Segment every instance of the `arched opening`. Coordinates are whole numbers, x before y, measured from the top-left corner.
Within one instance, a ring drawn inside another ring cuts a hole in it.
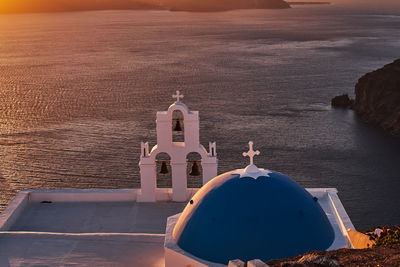
[[[172,173],[171,162],[171,158],[167,153],[163,152],[156,154],[155,164],[156,168],[155,168],[157,180],[157,188],[172,188]]]
[[[200,188],[202,185],[203,177],[202,158],[200,154],[196,152],[192,152],[187,155],[186,160],[187,158],[187,168],[186,172],[187,176],[187,187],[190,188]]]
[[[184,118],[183,113],[179,110],[174,110],[172,114],[172,141],[175,142],[184,142]]]

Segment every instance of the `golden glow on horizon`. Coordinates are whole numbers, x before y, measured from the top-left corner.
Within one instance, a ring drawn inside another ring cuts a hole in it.
[[[155,7],[157,8],[162,7],[197,7],[205,5],[208,6],[224,6],[247,0],[220,0],[216,1],[212,0],[100,0],[102,1],[96,0],[0,0],[0,13],[16,13],[39,12],[49,12],[70,11],[85,10],[108,9],[141,9],[142,7],[146,7],[150,8]],[[292,1],[297,2],[322,2],[327,1],[338,6],[349,7],[359,9],[368,9],[391,10],[393,11],[400,10],[400,0],[386,0],[382,1],[370,0],[285,0],[288,2]],[[268,0],[264,0],[263,1],[268,2]]]

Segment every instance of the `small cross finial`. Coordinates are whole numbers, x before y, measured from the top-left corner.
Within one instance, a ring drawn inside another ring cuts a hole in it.
[[[180,102],[180,99],[184,97],[184,95],[181,95],[179,90],[177,90],[176,93],[176,95],[172,95],[172,97],[177,99],[176,103],[177,102]]]
[[[256,151],[253,150],[253,143],[254,145],[253,141],[249,141],[249,151],[247,152],[243,152],[243,156],[246,157],[247,155],[250,159],[250,165],[254,165],[254,157],[255,155],[259,155],[261,153],[258,150]]]

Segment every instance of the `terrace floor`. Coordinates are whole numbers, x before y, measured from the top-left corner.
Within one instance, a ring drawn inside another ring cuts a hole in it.
[[[167,217],[181,212],[186,203],[161,202],[157,203],[139,203],[133,202],[65,202],[43,203],[29,203],[25,210],[7,232],[0,232],[0,266],[135,266],[164,266],[164,251],[163,247]]]

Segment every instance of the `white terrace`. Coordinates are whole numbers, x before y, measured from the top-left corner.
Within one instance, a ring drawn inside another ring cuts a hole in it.
[[[11,266],[164,266],[164,240],[167,217],[181,212],[186,203],[163,202],[151,203],[139,203],[135,201],[136,190],[123,190],[47,190],[21,191],[5,210],[0,215],[0,266],[4,267]]]

